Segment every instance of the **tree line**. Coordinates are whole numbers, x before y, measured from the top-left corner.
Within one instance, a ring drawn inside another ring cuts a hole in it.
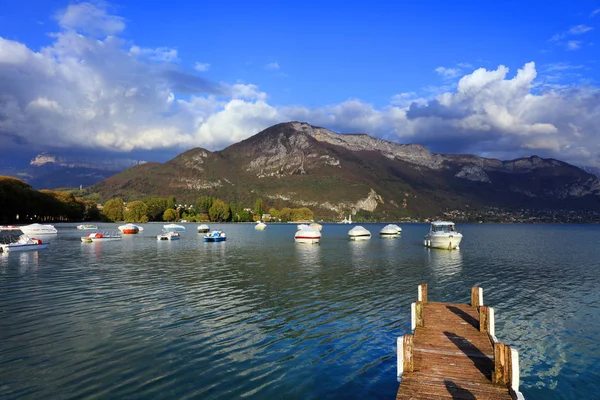
[[[42,222],[49,222],[97,220],[101,218],[96,202],[77,197],[71,192],[60,192],[48,190],[36,190],[26,183],[19,179],[6,176],[0,176],[0,223],[5,224],[11,223]]]
[[[268,221],[283,221],[312,220],[314,216],[313,212],[306,207],[298,208],[287,208],[277,209],[273,207],[269,208],[266,214],[267,206],[261,198],[256,199],[252,209],[239,202],[228,203],[221,199],[209,196],[201,196],[197,198],[195,204],[189,205],[178,205],[175,196],[169,198],[151,197],[141,200],[125,202],[120,198],[115,198],[106,202],[102,211],[103,217],[109,221],[141,222],[158,221],[165,221],[169,222],[183,220],[194,222],[243,222],[258,221],[268,214]]]

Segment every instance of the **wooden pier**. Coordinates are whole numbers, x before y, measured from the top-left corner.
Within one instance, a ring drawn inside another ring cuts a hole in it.
[[[428,302],[427,283],[418,286],[418,301],[411,304],[412,326],[413,334],[408,334],[398,339],[398,376],[401,381],[396,400],[415,399],[524,399],[519,390],[519,377],[518,352],[507,345],[500,343],[495,336],[494,309],[483,305],[483,290],[478,287],[471,288],[471,304],[464,304]]]

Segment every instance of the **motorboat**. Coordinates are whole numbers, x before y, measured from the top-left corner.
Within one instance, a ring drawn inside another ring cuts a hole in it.
[[[163,227],[164,231],[171,232],[183,232],[187,229],[184,226],[175,224],[166,224],[168,225],[163,225]]]
[[[210,227],[209,226],[205,224],[200,224],[202,225],[198,225],[197,229],[198,233],[206,233],[210,231]]]
[[[5,226],[0,226],[0,231],[15,231],[20,230],[20,227],[13,225],[3,225]]]
[[[318,231],[322,231],[322,225],[318,223],[314,222],[309,225],[309,226],[318,230]]]
[[[57,234],[57,229],[52,225],[44,225],[37,223],[32,224],[20,227],[20,230],[25,234],[29,236],[46,235],[53,234]]]
[[[82,230],[96,230],[98,229],[98,225],[88,224],[77,225],[77,229]]]
[[[128,224],[120,226],[117,228],[124,234],[136,234],[143,230],[143,228],[134,224],[130,223],[128,223]]]
[[[157,236],[157,240],[161,241],[165,240],[166,241],[179,240],[180,236],[179,232],[173,231],[164,231],[164,232],[158,235]]]
[[[351,240],[366,240],[371,238],[371,234],[370,231],[359,225],[360,226],[356,226],[349,231],[348,234]]]
[[[397,225],[393,224],[389,224],[385,226],[380,230],[380,235],[383,237],[392,237],[397,236],[401,233],[402,229]]]
[[[17,237],[9,235],[0,238],[0,253],[6,253],[20,251],[34,251],[42,249],[47,249],[49,245],[48,243],[43,243],[42,240],[30,237],[26,234],[23,234]]]
[[[302,230],[307,228],[310,226],[307,224],[300,224],[298,225],[297,226],[297,230]]]
[[[307,226],[298,230],[295,234],[295,242],[298,243],[319,244],[321,236],[321,231],[309,226]]]
[[[463,237],[462,234],[456,231],[454,222],[446,221],[433,221],[430,226],[430,230],[424,238],[424,245],[431,248],[450,249],[458,249]]]
[[[103,231],[101,232],[90,233],[85,236],[81,237],[81,241],[85,243],[100,242],[112,241],[121,240],[122,237],[120,231]]]
[[[226,235],[223,231],[215,230],[206,234],[204,237],[204,242],[219,242],[226,241]]]
[[[255,229],[258,230],[265,230],[267,226],[264,222],[260,221],[257,221],[259,222],[255,225]]]

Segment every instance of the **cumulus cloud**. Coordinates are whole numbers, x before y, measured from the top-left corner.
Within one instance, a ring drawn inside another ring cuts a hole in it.
[[[435,72],[445,78],[455,78],[459,76],[461,72],[461,70],[457,68],[448,68],[440,66],[435,69]]]
[[[4,147],[54,150],[79,148],[126,152],[142,150],[186,149],[196,146],[219,149],[248,137],[273,124],[291,120],[300,120],[341,132],[366,133],[397,142],[422,143],[439,152],[466,152],[508,158],[533,154],[561,159],[579,164],[600,165],[600,91],[595,86],[572,86],[557,91],[539,85],[535,63],[527,63],[513,77],[505,65],[489,70],[480,68],[462,76],[457,82],[425,95],[411,92],[400,93],[390,99],[389,105],[379,108],[357,99],[315,108],[270,105],[268,94],[252,83],[216,84],[201,78],[197,73],[185,71],[177,62],[177,53],[169,48],[153,49],[133,44],[113,35],[124,28],[122,19],[109,15],[105,9],[88,10],[86,15],[101,16],[95,32],[113,33],[100,38],[91,33],[83,34],[71,16],[53,36],[52,44],[36,52],[21,43],[0,37],[0,140]],[[575,66],[557,64],[541,69],[545,74],[550,70],[563,71]],[[69,8],[65,10],[61,15],[75,15]]]
[[[98,7],[90,3],[73,4],[57,14],[57,20],[60,25],[65,28],[74,30],[88,34],[104,36],[117,34],[124,30],[125,26],[124,18],[114,15],[109,15],[104,8]]]

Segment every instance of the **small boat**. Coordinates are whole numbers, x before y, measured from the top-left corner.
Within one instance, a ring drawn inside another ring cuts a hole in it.
[[[47,249],[49,245],[48,243],[43,243],[41,239],[30,238],[26,233],[17,237],[13,236],[7,236],[0,238],[0,253],[6,253],[20,251],[33,251],[43,249]]]
[[[300,224],[298,225],[297,226],[297,230],[302,230],[307,228],[310,226],[307,224]]]
[[[168,225],[163,225],[163,229],[168,232],[184,232],[186,228],[184,226],[175,224],[166,224]]]
[[[173,231],[164,231],[164,232],[158,235],[157,236],[157,240],[161,241],[164,240],[171,241],[180,239],[180,235],[179,232]]]
[[[134,224],[128,223],[130,224],[123,225],[118,227],[119,230],[124,234],[136,234],[143,230],[143,228]]]
[[[355,227],[351,229],[348,233],[349,236],[351,240],[366,240],[371,238],[371,234],[368,230],[361,226],[355,226]]]
[[[455,225],[453,222],[445,221],[436,221],[431,223],[429,232],[424,238],[424,244],[426,247],[443,249],[458,249],[463,237],[462,234],[455,230]]]
[[[85,243],[99,242],[112,241],[120,240],[122,237],[120,231],[103,231],[101,232],[90,233],[83,237],[81,237],[81,241]]]
[[[226,235],[225,233],[221,231],[216,230],[206,234],[204,237],[204,242],[219,242],[226,241]]]
[[[389,224],[385,226],[380,230],[380,235],[383,237],[392,237],[397,236],[401,233],[402,229],[397,225],[393,224]]]
[[[39,235],[57,234],[57,229],[52,225],[44,225],[36,223],[20,227],[20,230],[25,234],[30,236]]]
[[[210,230],[209,226],[205,224],[200,224],[202,225],[198,225],[197,229],[198,233],[206,233],[210,231]]]
[[[295,243],[299,243],[318,244],[320,241],[321,235],[320,231],[316,229],[309,226],[307,226],[298,230],[295,234]]]
[[[0,231],[13,231],[20,230],[20,227],[12,225],[6,225],[4,226],[0,226]]]
[[[318,231],[322,231],[322,225],[315,222],[314,222],[309,225],[309,226],[318,230]]]
[[[259,220],[255,226],[255,229],[258,230],[265,230],[267,226],[264,222],[260,221]]]
[[[77,225],[77,229],[82,230],[96,230],[98,229],[98,225],[88,224]]]

